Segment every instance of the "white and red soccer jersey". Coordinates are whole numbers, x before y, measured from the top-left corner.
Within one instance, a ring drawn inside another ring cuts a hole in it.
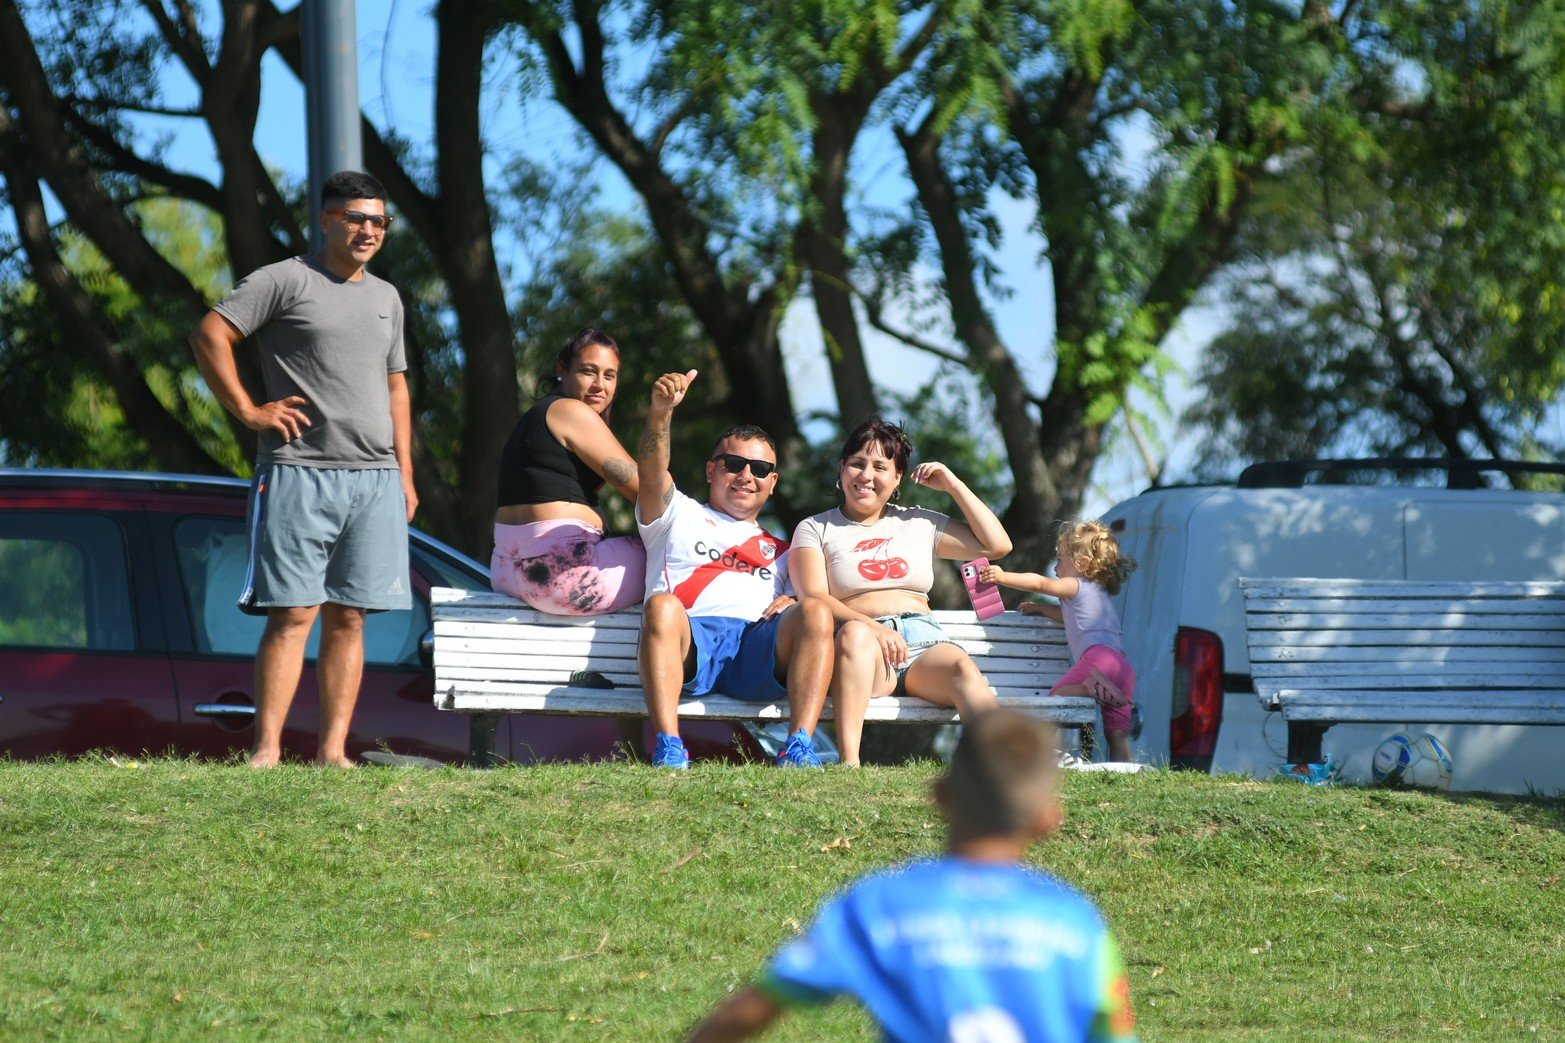
[[[651,524],[637,522],[647,553],[647,597],[668,592],[677,596],[690,616],[717,616],[756,621],[778,595],[793,594],[787,573],[788,542],[772,535],[755,522],[736,520],[677,491],[663,514]]]

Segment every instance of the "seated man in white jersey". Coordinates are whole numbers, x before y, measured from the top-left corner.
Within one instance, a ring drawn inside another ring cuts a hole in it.
[[[704,505],[678,491],[669,472],[671,418],[697,372],[665,374],[656,380],[638,454],[637,521],[647,553],[647,588],[639,653],[641,681],[656,736],[653,766],[687,768],[690,759],[678,733],[678,702],[682,694],[697,696],[711,692],[753,702],[790,701],[789,739],[777,759],[778,766],[819,766],[811,738],[825,701],[832,670],[834,623],[828,605],[814,598],[797,603],[791,595],[786,558],[788,543],[770,534],[755,521],[777,484],[775,444],[766,432],[749,424],[732,429],[719,440],[705,466],[709,501]]]

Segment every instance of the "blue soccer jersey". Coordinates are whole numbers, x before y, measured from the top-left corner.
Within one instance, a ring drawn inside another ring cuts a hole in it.
[[[826,904],[808,931],[779,950],[757,984],[783,1004],[823,1002],[846,992],[864,1004],[891,1041],[956,1043],[1029,1043],[1033,1041],[1134,1040],[1134,1028],[1125,974],[1117,949],[1098,911],[1086,897],[1044,873],[1014,865],[979,863],[946,856],[867,876]]]

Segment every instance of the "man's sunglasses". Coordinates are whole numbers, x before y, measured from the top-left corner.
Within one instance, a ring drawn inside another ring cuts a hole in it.
[[[356,229],[367,223],[372,227],[383,232],[387,230],[392,226],[394,219],[391,215],[383,214],[367,214],[359,211],[336,208],[337,209],[324,209],[325,213],[338,216],[351,228]]]
[[[735,454],[725,454],[716,455],[710,459],[714,462],[719,462],[729,474],[739,475],[748,465],[753,476],[759,480],[767,478],[776,470],[776,464],[768,461],[744,458]]]

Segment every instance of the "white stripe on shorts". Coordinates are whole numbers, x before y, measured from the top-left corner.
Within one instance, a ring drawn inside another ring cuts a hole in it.
[[[244,586],[237,603],[242,607],[246,605],[254,598],[254,582],[257,553],[257,544],[260,532],[259,521],[262,505],[261,501],[266,489],[266,483],[269,476],[269,468],[264,468],[256,474],[256,488],[249,520],[249,538],[246,573],[244,579]]]

